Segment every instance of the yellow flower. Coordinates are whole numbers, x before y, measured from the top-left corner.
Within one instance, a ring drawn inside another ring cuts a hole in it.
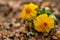
[[[32,3],[28,4],[25,4],[23,9],[22,12],[22,18],[24,19],[28,19],[32,18],[36,16],[37,12],[35,9],[39,7],[38,6]]]
[[[43,15],[39,15],[36,19],[35,21],[34,19],[34,29],[39,32],[45,32],[49,33],[49,32],[53,27],[54,29],[54,19],[46,14],[41,14]]]

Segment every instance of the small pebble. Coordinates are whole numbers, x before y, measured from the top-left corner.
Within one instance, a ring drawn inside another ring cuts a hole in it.
[[[53,39],[57,40],[58,38],[56,36],[52,36]]]

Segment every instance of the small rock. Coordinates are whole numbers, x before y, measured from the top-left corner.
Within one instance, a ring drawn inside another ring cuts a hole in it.
[[[59,26],[57,25],[55,25],[55,28],[59,28]]]
[[[14,23],[13,26],[17,27],[21,25],[20,23]]]
[[[7,4],[8,2],[8,0],[0,0],[0,4]]]
[[[56,37],[60,38],[60,31],[57,31],[56,33]]]
[[[50,5],[50,2],[48,1],[44,2],[43,2],[41,6],[45,7]]]
[[[19,34],[17,33],[14,34],[16,35],[14,36],[19,37]]]
[[[8,1],[10,2],[8,3],[10,7],[14,8],[15,9],[20,7],[21,1],[15,1],[17,2],[12,1]]]
[[[55,36],[52,36],[53,39],[59,39]]]

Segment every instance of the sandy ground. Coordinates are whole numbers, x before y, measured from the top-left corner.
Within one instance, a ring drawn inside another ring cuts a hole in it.
[[[0,0],[0,40],[60,40],[60,0]],[[21,16],[21,12],[24,4],[32,2],[36,4],[41,7],[42,6],[47,6],[51,8],[52,12],[52,13],[56,13],[57,15],[58,21],[56,25],[55,24],[55,29],[46,36],[45,36],[42,34],[33,35],[29,34],[29,30],[28,32],[29,28],[26,26],[29,26],[28,22],[22,19]]]

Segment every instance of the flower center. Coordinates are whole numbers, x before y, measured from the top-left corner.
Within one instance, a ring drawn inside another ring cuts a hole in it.
[[[31,9],[32,8],[29,7],[25,8],[25,11],[28,13],[32,12],[31,11]]]
[[[46,22],[45,24],[44,22],[44,26],[47,26]]]

